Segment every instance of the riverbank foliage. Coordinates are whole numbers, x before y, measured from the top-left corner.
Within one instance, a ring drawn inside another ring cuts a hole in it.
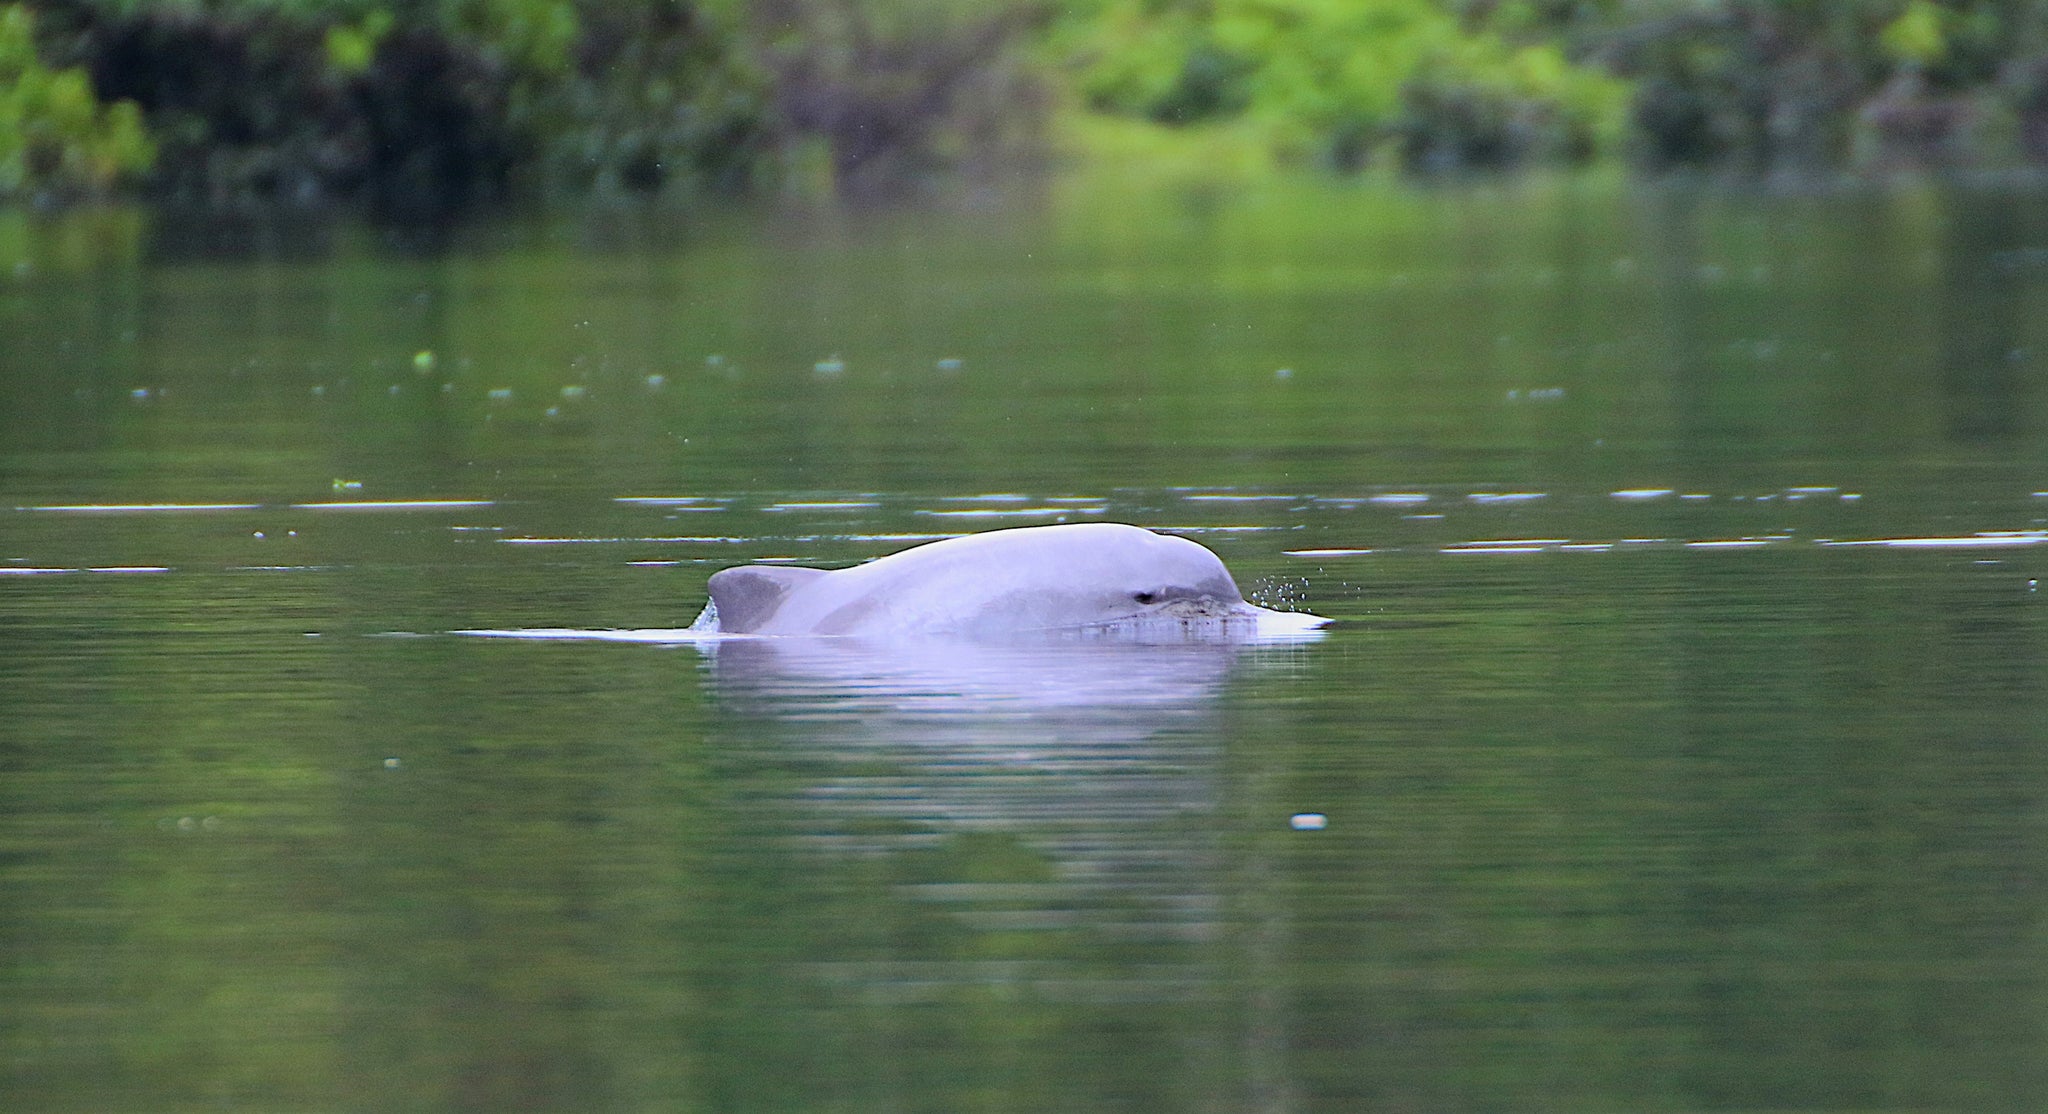
[[[1647,167],[1734,166],[1766,171],[2048,162],[2048,0],[1071,0],[326,0],[19,0],[0,4],[0,195],[59,197],[133,188],[185,204],[363,201],[383,210],[432,214],[484,201],[621,194],[778,191],[884,194],[949,175],[1001,175],[1059,154],[1059,135],[1136,135],[1077,122],[1120,119],[1168,137],[1226,130],[1279,164],[1439,173],[1616,158]]]
[[[133,102],[100,103],[85,72],[77,68],[51,68],[35,50],[33,17],[25,8],[0,6],[0,197],[28,191],[93,192],[107,189],[147,171],[155,152]]]

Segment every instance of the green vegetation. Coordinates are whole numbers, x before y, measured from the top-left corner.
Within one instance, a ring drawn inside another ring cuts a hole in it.
[[[20,5],[0,6],[0,197],[23,192],[100,192],[148,170],[154,152],[136,105],[125,100],[106,106],[96,97],[87,75],[78,68],[53,69],[43,63],[35,51],[32,14]]]
[[[139,182],[160,198],[200,202],[365,200],[387,210],[429,213],[507,198],[778,189],[863,195],[899,191],[951,174],[1005,174],[1061,147],[1084,158],[1183,148],[1254,152],[1268,163],[1435,173],[1610,159],[1649,167],[1730,165],[1761,169],[2019,164],[2048,161],[2048,2],[2028,0],[1082,0],[398,0],[25,0],[0,10],[0,196],[88,194]]]
[[[1609,75],[1571,63],[1553,42],[1519,45],[1464,24],[1455,13],[1433,0],[1217,0],[1207,4],[1164,7],[1139,0],[1111,0],[1077,35],[1078,80],[1090,108],[1177,125],[1232,118],[1246,119],[1280,156],[1351,171],[1390,155],[1418,168],[1488,167],[1539,159],[1581,159],[1614,145],[1625,117],[1627,86]]]

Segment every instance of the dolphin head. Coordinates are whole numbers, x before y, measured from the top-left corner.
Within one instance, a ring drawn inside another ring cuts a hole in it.
[[[1248,625],[1274,613],[1248,603],[1220,558],[1196,541],[1122,524],[1089,523],[996,532],[985,536],[1008,550],[1000,564],[985,567],[975,583],[958,586],[968,607],[957,614],[961,631],[978,634],[1067,631],[1137,635],[1181,635],[1201,628],[1220,632],[1223,624]]]
[[[1071,549],[1058,560],[1039,566],[1048,581],[1033,587],[1054,602],[1074,608],[1073,621],[1085,624],[1162,617],[1220,617],[1246,605],[1238,586],[1219,558],[1205,547],[1187,539],[1118,524],[1086,524],[1057,536],[1057,541],[1084,540],[1090,544],[1086,550]]]

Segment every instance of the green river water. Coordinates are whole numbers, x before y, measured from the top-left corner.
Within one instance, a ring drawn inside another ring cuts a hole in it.
[[[630,211],[491,222],[429,236],[312,218],[203,219],[134,211],[0,214],[0,1107],[10,1111],[2031,1111],[2048,1099],[2048,307],[2048,194],[2012,184],[1910,185],[1790,193],[1543,180],[1431,190],[1286,182],[1248,191],[1078,186],[927,211]],[[891,655],[460,637],[460,629],[683,627],[713,570],[760,557],[841,566],[963,531],[1100,519],[1183,532],[1218,551],[1254,600],[1335,618],[1323,639],[1273,647],[907,648]]]

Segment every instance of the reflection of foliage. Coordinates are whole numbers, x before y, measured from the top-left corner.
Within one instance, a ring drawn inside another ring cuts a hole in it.
[[[31,13],[19,5],[0,6],[0,197],[23,191],[100,192],[147,170],[155,153],[136,106],[127,100],[103,105],[82,69],[49,69],[36,54]]]

